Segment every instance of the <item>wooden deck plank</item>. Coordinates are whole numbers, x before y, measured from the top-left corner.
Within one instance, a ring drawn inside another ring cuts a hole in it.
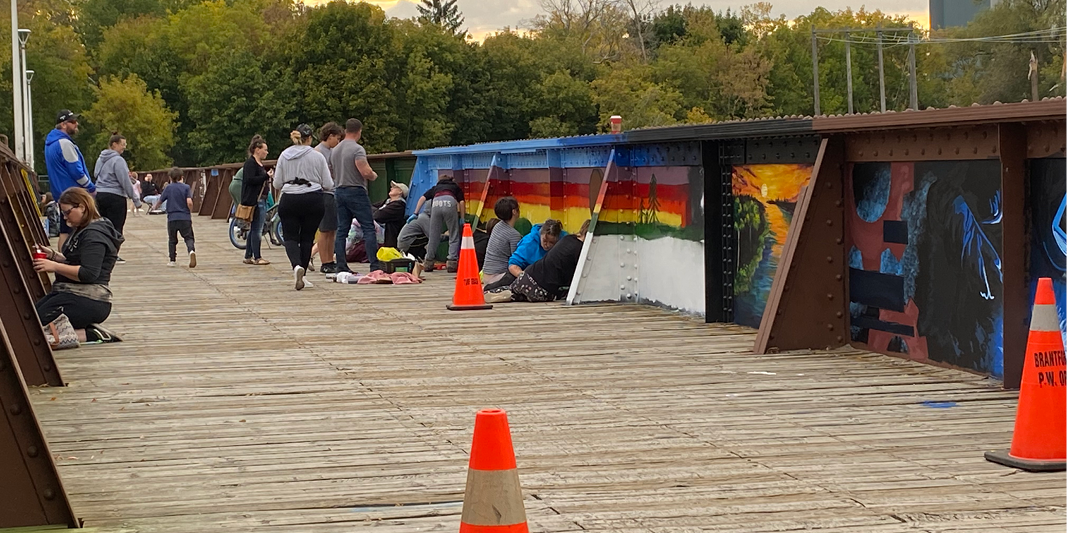
[[[610,305],[509,304],[479,313],[447,313],[454,277],[434,272],[423,286],[346,286],[313,279],[316,287],[295,293],[280,249],[264,250],[271,267],[247,267],[227,241],[223,222],[197,218],[198,269],[166,268],[163,218],[130,217],[122,264],[114,274],[115,310],[107,325],[123,334],[126,342],[57,353],[68,387],[33,389],[34,404],[77,514],[102,533],[217,531],[455,531],[458,527],[474,414],[479,407],[505,407],[509,414],[531,531],[749,531],[900,532],[1063,531],[1067,485],[1062,475],[1022,473],[984,461],[982,451],[1010,444],[1016,396],[979,375],[853,350],[753,355],[754,331],[734,325],[706,325],[700,320],[648,306]],[[945,410],[928,407],[928,402],[956,402]]]

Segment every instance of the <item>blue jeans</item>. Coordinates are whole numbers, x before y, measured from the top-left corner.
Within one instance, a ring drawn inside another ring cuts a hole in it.
[[[265,201],[260,200],[254,212],[246,242],[245,259],[258,259],[262,258],[261,251],[262,234],[265,221],[265,215],[267,210]]]
[[[335,242],[335,259],[338,272],[349,271],[346,256],[346,239],[349,233],[353,219],[359,222],[362,229],[366,252],[370,262],[370,271],[384,269],[384,265],[376,257],[378,246],[370,202],[367,190],[361,187],[340,187],[335,190],[335,194],[338,222],[338,230]]]

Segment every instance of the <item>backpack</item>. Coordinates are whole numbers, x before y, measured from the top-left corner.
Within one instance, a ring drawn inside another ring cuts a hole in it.
[[[233,177],[229,186],[228,190],[233,200],[233,205],[240,205],[243,185],[243,169],[241,167]]]

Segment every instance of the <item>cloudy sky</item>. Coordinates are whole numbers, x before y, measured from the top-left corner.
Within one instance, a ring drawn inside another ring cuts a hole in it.
[[[499,30],[505,27],[518,28],[541,12],[539,0],[459,0],[458,4],[465,18],[466,29],[477,39],[482,39],[485,35]],[[928,0],[880,0],[866,3],[861,0],[778,0],[772,2],[774,15],[783,14],[790,18],[809,13],[819,5],[834,10],[850,7],[857,10],[862,7],[872,11],[878,9],[891,14],[906,14],[924,26],[928,26]],[[409,18],[417,15],[416,4],[419,0],[368,0],[383,8],[390,17]],[[737,11],[742,5],[753,3],[757,0],[692,0],[693,5],[707,5],[718,11],[730,8]],[[690,0],[680,1],[659,0],[662,6],[673,4],[687,4]],[[311,4],[326,0],[305,0]]]

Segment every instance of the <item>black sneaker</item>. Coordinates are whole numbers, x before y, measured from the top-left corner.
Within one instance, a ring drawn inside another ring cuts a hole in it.
[[[325,263],[321,265],[320,270],[323,274],[332,274],[338,272],[338,268],[335,262]]]
[[[117,257],[116,260],[116,264],[126,264],[126,262],[123,258],[119,257]]]

